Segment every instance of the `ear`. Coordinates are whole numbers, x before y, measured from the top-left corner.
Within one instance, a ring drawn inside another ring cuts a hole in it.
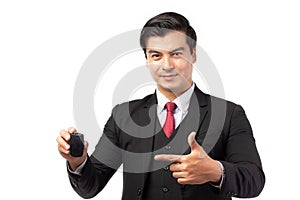
[[[192,56],[193,58],[193,64],[196,62],[197,58],[196,47],[195,49],[194,47]]]

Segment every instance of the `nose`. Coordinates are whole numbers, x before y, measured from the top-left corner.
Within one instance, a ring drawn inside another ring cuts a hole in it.
[[[164,56],[163,60],[162,58],[162,64],[161,62],[162,66],[162,69],[165,70],[169,70],[174,69],[174,66],[172,60],[169,56]]]

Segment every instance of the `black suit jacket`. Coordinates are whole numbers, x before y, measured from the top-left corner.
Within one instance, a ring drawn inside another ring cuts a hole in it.
[[[189,153],[187,138],[188,134],[192,131],[196,131],[196,140],[206,151],[212,159],[218,160],[223,164],[225,171],[224,181],[221,189],[215,187],[208,183],[200,185],[186,185],[182,187],[184,199],[215,199],[213,200],[229,199],[233,196],[238,197],[254,197],[260,194],[263,188],[265,182],[265,178],[250,124],[242,107],[233,103],[205,94],[196,87],[195,88],[185,121],[180,126],[177,139],[173,141],[177,147],[177,153]],[[156,106],[157,102],[155,93],[140,100],[131,101],[117,106],[113,109],[112,114],[105,126],[103,134],[95,149],[94,153],[88,158],[80,176],[69,173],[70,182],[75,191],[84,198],[91,198],[98,194],[104,187],[120,165],[123,164],[123,192],[122,199],[130,200],[139,199],[143,199],[143,194],[147,186],[146,182],[148,171],[158,169],[159,165],[149,168],[154,156],[160,153],[160,149],[153,149],[153,135],[157,133]],[[159,199],[159,197],[153,197],[153,199]]]

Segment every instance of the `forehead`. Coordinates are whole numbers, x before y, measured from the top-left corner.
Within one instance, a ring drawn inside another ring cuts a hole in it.
[[[171,51],[177,48],[181,47],[185,47],[186,50],[188,46],[188,45],[186,41],[186,36],[184,33],[176,31],[172,31],[163,36],[152,36],[148,38],[146,45],[146,49],[149,50],[151,50],[150,49]]]

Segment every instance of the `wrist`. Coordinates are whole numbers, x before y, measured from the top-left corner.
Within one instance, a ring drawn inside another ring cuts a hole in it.
[[[86,158],[84,157],[82,157],[82,158],[74,160],[68,161],[69,166],[72,171],[76,171],[77,168],[84,162]]]
[[[210,175],[209,181],[213,183],[219,183],[222,179],[222,168],[219,163],[218,161],[213,160],[212,169],[212,171]]]

